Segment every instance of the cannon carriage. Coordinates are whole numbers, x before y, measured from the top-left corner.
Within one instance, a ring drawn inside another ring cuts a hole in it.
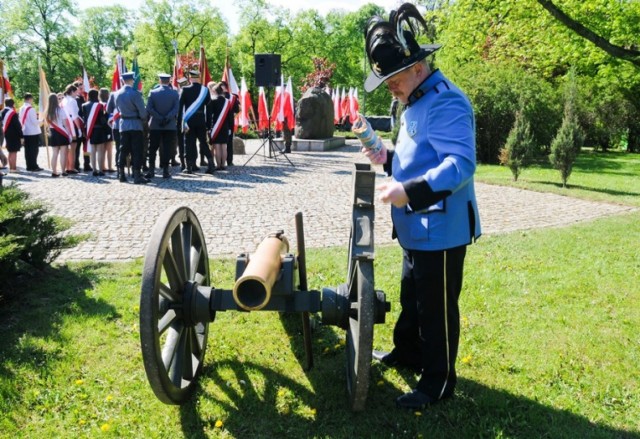
[[[368,165],[357,164],[353,174],[353,203],[346,278],[346,282],[336,287],[325,287],[320,291],[307,289],[303,217],[301,213],[295,215],[297,254],[291,253],[288,240],[283,231],[277,231],[265,238],[253,254],[240,254],[236,260],[236,282],[230,290],[210,285],[210,270],[204,235],[198,219],[192,210],[183,206],[170,208],[161,215],[153,229],[144,262],[140,304],[140,332],[142,355],[147,378],[156,396],[166,404],[181,404],[187,401],[193,392],[202,369],[207,346],[209,325],[215,321],[217,311],[272,311],[301,313],[307,370],[313,366],[310,313],[320,313],[324,324],[337,326],[345,331],[346,372],[349,406],[356,412],[364,409],[369,386],[374,324],[383,323],[390,308],[383,292],[375,289],[373,261],[374,239],[374,192],[375,174]]]

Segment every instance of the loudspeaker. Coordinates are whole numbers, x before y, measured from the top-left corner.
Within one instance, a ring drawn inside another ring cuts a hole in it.
[[[255,85],[267,87],[282,85],[280,84],[281,78],[281,58],[280,54],[254,54],[255,66]]]

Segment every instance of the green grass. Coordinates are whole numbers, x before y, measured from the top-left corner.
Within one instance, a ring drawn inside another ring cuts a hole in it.
[[[515,183],[512,174],[507,166],[491,165],[479,165],[476,174],[476,181],[499,185],[512,186],[542,192],[548,192],[585,199],[610,202],[635,206],[640,206],[640,155],[627,153],[619,151],[612,151],[605,153],[594,152],[585,148],[578,156],[571,175],[568,179],[568,188],[563,188],[559,171],[555,170],[547,162],[525,168]]]
[[[60,265],[15,282],[14,290],[0,306],[0,438],[164,438],[168,437],[277,438],[418,438],[496,437],[501,438],[640,438],[640,245],[640,211],[566,227],[484,237],[468,249],[461,302],[462,330],[458,361],[459,383],[455,398],[417,414],[396,409],[394,399],[417,383],[414,375],[373,365],[366,412],[351,414],[346,399],[344,332],[317,324],[313,339],[315,368],[305,373],[300,318],[296,314],[220,312],[211,326],[205,365],[194,397],[182,407],[164,405],[155,398],[145,376],[140,349],[138,321],[142,261],[114,264],[88,262]],[[556,188],[555,170],[527,168],[520,183],[532,188],[638,206],[638,156],[611,153],[583,155],[570,181],[582,187]],[[376,288],[384,290],[393,307],[386,324],[376,325],[374,347],[387,350],[392,344],[392,330],[399,311],[400,250],[396,245],[376,248]],[[346,249],[309,249],[307,261],[310,288],[334,287],[345,281]],[[232,288],[235,260],[211,260],[213,286]],[[511,185],[507,168],[480,166],[481,179]]]

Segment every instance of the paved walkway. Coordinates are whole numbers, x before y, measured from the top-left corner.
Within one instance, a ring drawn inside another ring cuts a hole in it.
[[[15,181],[37,199],[45,201],[54,213],[72,219],[74,223],[70,233],[90,233],[92,238],[71,249],[64,251],[58,260],[126,260],[143,256],[154,224],[161,213],[169,206],[186,205],[195,211],[203,227],[209,256],[234,256],[242,252],[251,252],[266,235],[282,228],[295,249],[294,214],[303,211],[306,247],[346,246],[348,242],[351,212],[352,171],[356,162],[366,162],[354,141],[334,151],[294,153],[287,155],[295,166],[291,166],[282,155],[275,158],[264,157],[263,148],[246,166],[242,166],[251,155],[235,157],[236,166],[211,176],[206,174],[186,175],[178,173],[179,168],[174,168],[175,177],[167,181],[156,177],[151,185],[122,184],[116,180],[115,174],[100,178],[84,175],[54,179],[50,177],[50,172],[31,173],[24,171],[23,153],[19,153],[18,172],[4,177],[5,184]],[[555,227],[634,210],[630,207],[587,201],[551,194],[477,183],[476,188],[484,235],[544,227]],[[391,243],[391,227],[388,206],[377,205],[375,239],[377,244]],[[251,154],[262,144],[258,141],[248,141],[246,153]],[[40,167],[46,163],[46,152],[41,148],[39,159]],[[380,171],[377,176],[378,182],[386,178]]]

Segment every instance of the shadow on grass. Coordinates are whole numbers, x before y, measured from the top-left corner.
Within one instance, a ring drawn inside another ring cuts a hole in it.
[[[230,361],[220,363],[205,371],[206,380],[216,382],[216,394],[208,384],[207,389],[199,388],[198,397],[179,407],[183,435],[190,438],[208,438],[216,428],[217,418],[202,418],[199,412],[200,399],[218,404],[225,413],[223,428],[230,437],[241,438],[304,437],[329,437],[336,438],[359,437],[387,438],[394,437],[432,437],[443,438],[466,437],[540,437],[638,438],[638,432],[621,430],[594,423],[583,417],[565,410],[556,409],[522,397],[469,380],[460,379],[456,397],[426,409],[419,415],[409,411],[397,409],[393,401],[400,391],[392,386],[371,386],[366,410],[356,414],[349,410],[346,398],[337,397],[335,388],[344,386],[344,378],[338,380],[335,372],[343,373],[342,366],[337,370],[319,369],[306,374],[312,384],[312,390],[283,375],[256,363]],[[225,379],[218,373],[218,369],[232,369],[237,381],[241,380],[247,384],[239,388],[225,384]],[[247,370],[251,370],[254,379],[258,374],[260,383],[266,390],[257,393]],[[278,393],[285,388],[290,398]],[[312,412],[304,406],[318,408]]]
[[[602,188],[596,188],[568,183],[567,185],[567,189],[577,189],[592,192],[600,193],[615,196],[640,196],[639,192],[624,191]],[[562,184],[560,183],[546,181],[540,180],[532,180],[531,183],[556,187],[557,189],[562,189]]]
[[[428,408],[419,415],[395,407],[395,398],[406,391],[384,379],[386,371],[379,363],[373,364],[366,410],[357,414],[350,411],[346,388],[344,347],[337,348],[338,336],[331,330],[321,327],[316,330],[313,342],[316,366],[304,374],[310,385],[252,361],[227,360],[205,367],[195,396],[180,408],[180,419],[183,436],[193,438],[207,438],[216,432],[238,438],[307,437],[327,437],[336,438],[359,437],[387,438],[394,437],[428,437],[443,438],[466,437],[541,437],[638,438],[638,432],[627,431],[593,423],[588,419],[575,413],[547,406],[539,402],[460,377],[455,397]],[[291,341],[291,348],[302,369],[305,361],[300,314],[283,314],[281,319]],[[220,430],[215,426],[218,420],[209,409],[199,408],[211,404],[217,404],[223,414],[223,424]],[[407,388],[415,386],[418,377],[410,373],[402,373],[401,377],[407,382]]]
[[[97,281],[95,273],[103,264],[93,263],[71,270],[65,265],[51,267],[35,276],[23,277],[16,281],[12,291],[5,294],[4,298],[0,303],[0,332],[2,336],[2,343],[0,347],[0,374],[4,379],[12,380],[13,374],[6,364],[16,364],[36,370],[41,374],[46,374],[46,370],[61,353],[57,351],[52,352],[38,344],[28,341],[34,338],[52,340],[63,345],[66,341],[59,329],[66,315],[77,314],[117,317],[116,308],[106,302],[88,297],[86,291],[91,289]]]

